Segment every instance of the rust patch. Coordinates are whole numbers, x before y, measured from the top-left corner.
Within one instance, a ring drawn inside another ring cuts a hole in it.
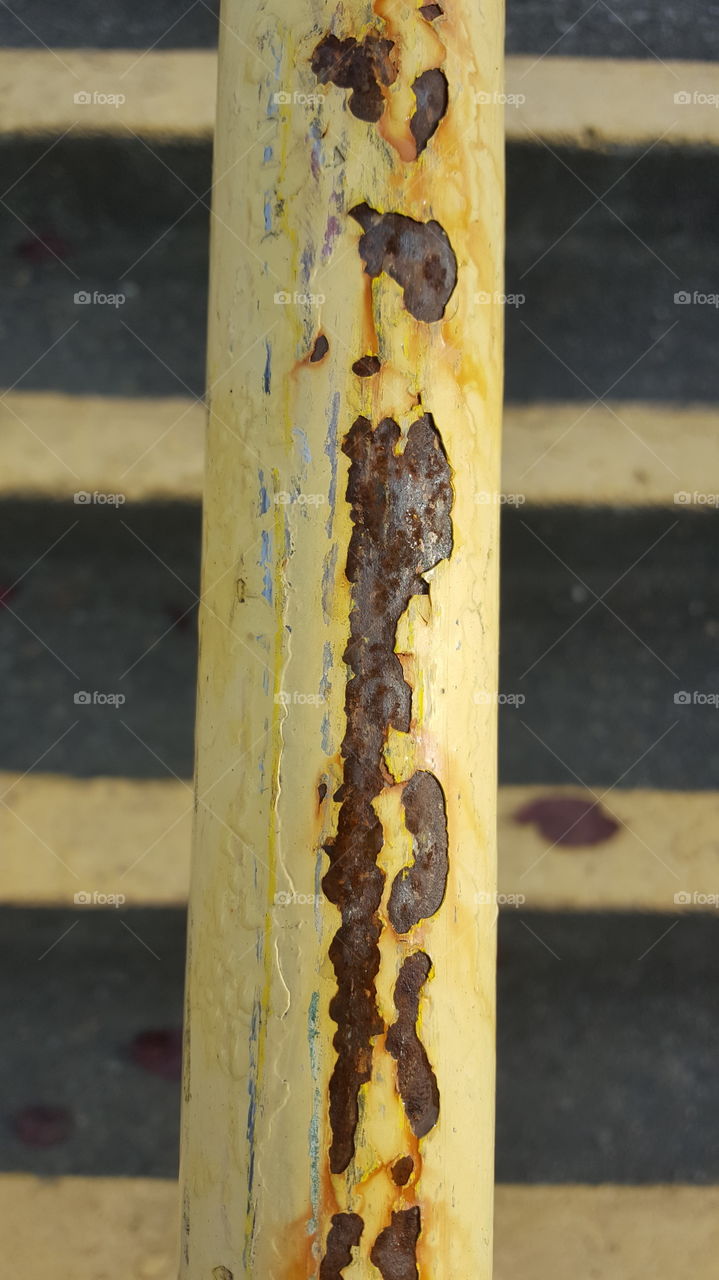
[[[381,362],[376,355],[365,355],[353,363],[352,370],[359,377],[367,377],[374,376],[381,368]]]
[[[420,6],[419,11],[427,21],[433,21],[443,15],[444,11],[439,4],[434,3],[431,3]]]
[[[320,805],[322,804],[327,794],[328,788],[326,782],[323,781],[319,783],[317,790],[318,790],[318,800]]]
[[[410,129],[417,145],[417,155],[421,154],[446,113],[448,105],[448,84],[445,74],[438,68],[424,71],[413,83],[412,88],[416,98],[417,106],[415,113],[410,121]]]
[[[382,927],[378,914],[385,878],[376,863],[383,844],[383,831],[372,804],[387,782],[383,762],[383,748],[389,727],[409,732],[411,715],[411,690],[394,649],[397,625],[412,596],[429,592],[423,575],[452,552],[450,469],[439,434],[429,413],[411,424],[401,454],[398,450],[402,434],[396,421],[386,417],[374,431],[367,417],[357,417],[341,448],[350,459],[347,493],[353,526],[345,571],[353,590],[349,641],[343,657],[351,672],[345,696],[346,730],[342,745],[343,781],[335,797],[341,804],[336,838],[324,845],[331,864],[323,880],[324,893],[339,909],[342,919],[329,950],[337,981],[337,992],[330,1004],[330,1015],[338,1026],[333,1041],[337,1056],[329,1087],[331,1129],[330,1171],[342,1174],[352,1159],[359,1112],[359,1090],[371,1077],[372,1043],[385,1029],[377,1007],[375,982],[381,958],[378,943]],[[417,1061],[403,1016],[410,1006],[400,990],[401,1018],[394,1042],[399,1046],[407,1039],[412,1062]]]
[[[379,1234],[370,1254],[371,1260],[380,1272],[383,1280],[418,1280],[418,1271],[416,1259],[416,1246],[421,1228],[420,1209],[416,1206],[409,1209],[392,1212],[390,1225]]]
[[[413,837],[414,864],[400,871],[394,880],[388,904],[388,915],[393,928],[399,933],[406,933],[422,919],[431,917],[440,907],[445,894],[448,871],[448,839],[445,801],[443,789],[434,775],[425,771],[418,771],[405,786],[402,798],[407,828]]]
[[[329,344],[328,340],[324,334],[319,334],[316,340],[310,358],[311,363],[320,362],[327,353],[329,349]]]
[[[364,1223],[361,1217],[354,1213],[339,1213],[332,1216],[332,1223],[328,1236],[325,1256],[320,1266],[319,1280],[341,1280],[343,1270],[352,1262],[352,1248],[358,1244],[364,1228]]]
[[[367,275],[374,279],[384,271],[402,287],[405,307],[418,320],[432,322],[441,319],[457,281],[457,261],[447,234],[437,221],[420,222],[399,213],[379,213],[365,202],[350,210],[350,214],[362,227],[364,234],[360,237],[359,250]]]
[[[414,1170],[414,1162],[411,1156],[399,1158],[392,1167],[391,1174],[393,1180],[397,1186],[405,1186],[411,1177]]]
[[[439,1092],[437,1082],[426,1052],[417,1033],[420,994],[431,969],[431,960],[425,952],[418,951],[404,961],[396,982],[394,1000],[398,1015],[397,1020],[388,1031],[386,1040],[387,1050],[396,1061],[399,1092],[412,1129],[418,1138],[425,1136],[435,1124],[439,1115]]]
[[[516,821],[521,824],[534,823],[542,837],[557,845],[565,847],[583,847],[594,846],[607,840],[617,832],[620,824],[591,797],[548,796],[531,801],[519,809],[514,816]]]
[[[353,36],[342,40],[330,33],[316,46],[311,59],[311,69],[321,84],[332,83],[338,87],[351,90],[348,104],[351,112],[357,119],[376,124],[384,112],[384,99],[382,88],[389,86],[396,80],[398,72],[390,56],[394,43],[371,32],[360,42]]]

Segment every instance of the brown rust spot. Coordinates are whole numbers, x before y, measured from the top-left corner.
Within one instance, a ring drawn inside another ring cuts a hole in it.
[[[417,144],[417,155],[421,154],[446,113],[448,104],[448,85],[446,77],[438,67],[424,72],[414,81],[412,88],[416,98],[417,106],[415,113],[410,121],[410,129]]]
[[[439,909],[445,894],[448,871],[448,843],[446,809],[443,789],[434,775],[425,771],[417,771],[405,787],[402,798],[407,828],[413,837],[414,864],[400,871],[394,880],[388,904],[388,915],[393,928],[399,933],[406,933],[422,919],[431,917]]]
[[[391,1174],[393,1180],[397,1186],[405,1186],[411,1177],[414,1169],[414,1163],[411,1156],[406,1156],[397,1160],[392,1167]]]
[[[418,1138],[427,1135],[439,1117],[439,1092],[437,1082],[426,1052],[417,1033],[420,993],[431,971],[431,960],[425,952],[419,951],[408,957],[403,963],[396,982],[394,1000],[398,1015],[397,1020],[388,1031],[386,1040],[387,1050],[397,1062],[398,1087],[412,1130]]]
[[[233,1273],[230,1269],[222,1265],[214,1268],[212,1272],[213,1280],[234,1280]]]
[[[320,1266],[319,1280],[341,1280],[343,1270],[352,1262],[352,1249],[359,1243],[364,1227],[364,1222],[357,1213],[337,1213],[332,1218],[332,1223],[328,1236],[325,1256]]]
[[[326,782],[323,781],[318,784],[318,798],[319,804],[322,804],[327,794],[328,788]]]
[[[592,797],[550,796],[528,802],[515,813],[515,821],[521,824],[533,823],[544,838],[559,846],[568,847],[584,847],[597,845],[607,840],[617,832],[620,824]]]
[[[370,123],[378,122],[384,111],[384,99],[382,87],[391,85],[397,77],[397,69],[391,60],[392,41],[371,32],[360,42],[353,36],[342,40],[330,33],[316,46],[311,59],[311,68],[321,84],[332,83],[338,87],[351,90],[348,108],[357,118]]]
[[[407,216],[393,212],[381,214],[364,202],[349,211],[364,230],[359,243],[359,252],[365,264],[365,271],[372,279],[385,272],[403,288],[405,308],[418,320],[432,322],[441,319],[457,281],[457,261],[447,234],[437,221],[418,222]]]
[[[310,363],[320,362],[327,353],[329,349],[329,344],[328,340],[324,334],[320,334],[316,339],[310,357]]]
[[[394,649],[397,625],[412,596],[429,592],[423,575],[451,553],[452,543],[450,470],[439,434],[429,413],[410,426],[402,453],[398,452],[402,434],[396,421],[386,417],[375,430],[367,417],[357,417],[342,446],[350,461],[347,493],[353,526],[345,571],[353,590],[349,641],[343,657],[351,672],[345,695],[346,730],[342,745],[343,781],[335,797],[341,804],[336,838],[324,845],[331,864],[323,880],[324,893],[340,910],[341,924],[329,948],[338,990],[330,1004],[330,1015],[338,1026],[333,1041],[337,1056],[329,1087],[331,1134],[330,1171],[342,1174],[352,1159],[359,1112],[359,1090],[371,1077],[372,1043],[385,1029],[377,1007],[375,982],[380,964],[379,938],[382,926],[378,914],[385,876],[376,864],[383,845],[383,830],[372,804],[387,782],[383,764],[383,748],[389,727],[409,732],[412,694]],[[396,1038],[405,1035],[404,1020]]]
[[[374,376],[381,368],[381,360],[375,355],[364,355],[352,364],[352,371],[359,377],[367,377]]]
[[[409,1209],[392,1212],[390,1225],[379,1234],[370,1254],[371,1260],[380,1272],[383,1280],[418,1280],[418,1271],[416,1259],[416,1247],[421,1228],[420,1208],[416,1206]]]
[[[427,21],[433,21],[443,15],[444,11],[439,4],[434,3],[431,3],[420,6],[419,11]]]

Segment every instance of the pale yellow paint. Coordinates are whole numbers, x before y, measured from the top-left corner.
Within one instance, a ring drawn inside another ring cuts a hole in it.
[[[107,778],[80,779],[34,772],[26,775],[0,774],[0,846],[1,852],[0,901],[17,905],[72,906],[77,894],[89,895],[91,903],[81,902],[80,906],[103,905],[103,896],[121,894],[127,905],[180,905],[186,900],[189,880],[190,837],[193,802],[191,785],[173,781],[143,781]]]
[[[130,129],[146,138],[177,137],[209,139],[214,131],[216,70],[215,51],[136,51],[0,49],[0,129],[6,133],[55,135],[71,128],[80,133],[121,134]],[[719,109],[704,98],[719,95],[719,68],[712,62],[658,61],[650,59],[573,58],[549,55],[542,58],[513,56],[506,59],[506,129],[509,140],[591,147],[606,145],[638,145],[662,139],[667,145],[719,145]],[[75,104],[74,95],[81,91],[124,94],[127,101],[116,108],[102,103]],[[674,94],[689,92],[691,103],[675,103]]]
[[[719,504],[719,416],[713,407],[621,402],[590,405],[580,402],[524,406],[508,405],[505,412],[502,488],[509,499],[544,505],[557,504],[636,506],[671,506],[679,513],[685,508],[712,510]],[[675,306],[676,317],[681,324],[683,306]],[[667,297],[672,305],[671,289]]]
[[[715,1280],[719,1241],[719,1187],[579,1185],[547,1186],[500,1185],[496,1188],[495,1249],[495,1280],[668,1280]],[[3,1222],[3,1252],[8,1274],[30,1280],[176,1280],[177,1187],[174,1182],[150,1179],[65,1178],[42,1181],[25,1175],[1,1175],[0,1180],[0,1216]],[[223,1280],[222,1273],[211,1270],[201,1280]]]
[[[474,706],[472,689],[497,687],[497,504],[477,505],[476,493],[499,488],[502,347],[503,113],[481,110],[476,96],[501,91],[502,19],[496,0],[481,8],[461,0],[435,31],[414,6],[378,2],[402,64],[445,67],[451,108],[418,163],[401,159],[410,146],[398,88],[380,131],[347,112],[345,91],[326,86],[319,106],[293,96],[319,92],[309,61],[322,32],[349,34],[382,24],[366,4],[247,5],[226,0],[221,34],[208,374],[210,388],[197,742],[197,786],[213,803],[196,821],[191,893],[188,1002],[190,1045],[183,1125],[182,1181],[189,1225],[183,1280],[205,1280],[220,1261],[239,1280],[303,1280],[316,1275],[333,1211],[358,1208],[367,1226],[345,1280],[378,1280],[368,1254],[394,1208],[412,1204],[413,1190],[399,1192],[380,1161],[397,1134],[407,1143],[407,1121],[397,1095],[395,1065],[378,1041],[353,1160],[346,1175],[328,1174],[328,1081],[335,1059],[329,1005],[337,987],[328,952],[340,915],[325,899],[309,903],[328,864],[321,845],[336,828],[347,671],[343,662],[351,603],[345,567],[351,528],[343,438],[357,415],[395,415],[405,431],[421,403],[434,416],[452,469],[454,549],[431,575],[429,603],[411,614],[411,686],[417,759],[440,778],[447,800],[450,874],[444,904],[405,941],[384,937],[381,987],[397,973],[403,948],[424,945],[434,964],[421,1001],[419,1025],[442,1094],[439,1123],[421,1142],[422,1165],[416,1193],[423,1215],[418,1254],[423,1278],[488,1280],[491,1268],[493,1171],[495,930],[478,928],[475,896],[495,890],[495,705]],[[438,219],[452,242],[460,270],[443,320],[422,326],[403,308],[398,286],[384,274],[370,286],[358,252],[359,229],[346,211],[363,201],[419,219]],[[353,376],[350,364],[373,347],[376,329],[384,371],[370,381]],[[320,329],[330,342],[326,358],[312,366],[307,358]],[[252,1165],[247,1134],[250,1095],[256,1099]],[[397,854],[395,825],[384,835],[388,858]],[[318,783],[327,785],[327,801],[318,814]],[[312,501],[285,501],[298,492]]]
[[[711,62],[661,61],[648,55],[643,59],[515,56],[507,60],[507,93],[523,100],[506,106],[506,134],[511,141],[542,141],[555,145],[579,146],[593,149],[607,145],[636,146],[660,141],[666,145],[716,146],[719,142],[719,65]]]
[[[204,440],[205,411],[202,403],[185,398],[138,399],[31,392],[10,392],[0,398],[0,436],[3,458],[0,493],[73,500],[76,493],[119,495],[127,501],[151,498],[197,500],[201,495]]]
[[[69,130],[81,134],[127,135],[129,130],[147,137],[210,139],[214,125],[216,86],[216,57],[213,51],[187,50],[144,50],[44,49],[0,49],[0,129],[4,134],[57,135]]]
[[[191,795],[187,785],[173,780],[149,782],[102,778],[88,780],[33,773],[27,776],[0,774],[0,846],[3,850],[0,901],[15,905],[61,905],[71,903],[76,892],[123,893],[129,905],[181,905],[186,901],[189,881]],[[588,796],[578,788],[504,787],[499,789],[499,890],[514,910],[514,896],[522,895],[527,910],[635,910],[672,913],[715,910],[719,884],[719,793],[615,789],[601,803],[620,825],[609,841],[592,848],[555,847],[532,826],[515,822],[516,811],[534,799],[559,795]]]
[[[499,791],[500,893],[524,896],[526,909],[609,910],[643,910],[674,914],[692,910],[711,911],[719,910],[719,792],[680,792],[645,790],[610,790],[598,786],[591,794],[578,788],[506,787]],[[514,815],[531,800],[562,795],[578,796],[590,802],[601,801],[601,810],[620,824],[611,838],[597,845],[583,848],[557,844],[541,835],[534,824],[518,824]]]
[[[623,402],[592,406],[579,402],[504,407],[502,487],[506,500],[523,504],[666,506],[681,508],[688,493],[693,507],[707,506],[706,495],[719,495],[719,419],[712,407]],[[205,414],[202,404],[185,398],[126,398],[62,396],[54,393],[12,392],[0,399],[0,433],[4,462],[0,482],[0,494],[69,498],[78,491],[122,494],[127,501],[153,498],[197,500],[201,497]]]

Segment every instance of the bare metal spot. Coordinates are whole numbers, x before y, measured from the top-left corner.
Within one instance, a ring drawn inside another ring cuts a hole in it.
[[[423,151],[446,113],[448,104],[448,85],[446,77],[438,67],[424,72],[414,81],[412,88],[416,98],[417,106],[415,113],[410,121],[410,128],[417,145],[417,156]]]
[[[423,575],[452,552],[452,491],[449,467],[441,440],[430,413],[411,424],[402,454],[396,452],[402,434],[396,421],[387,417],[374,430],[367,417],[357,417],[342,446],[350,461],[347,493],[353,526],[345,570],[353,591],[349,641],[343,657],[351,672],[345,696],[346,730],[342,744],[343,780],[335,798],[341,803],[336,838],[325,845],[330,865],[322,883],[326,897],[340,909],[341,923],[329,950],[337,981],[337,992],[330,1004],[330,1015],[338,1026],[333,1042],[337,1057],[328,1089],[331,1131],[330,1171],[342,1174],[352,1159],[359,1112],[359,1089],[370,1079],[373,1039],[385,1030],[377,1007],[375,982],[380,964],[379,939],[382,927],[378,914],[385,878],[377,863],[384,835],[372,803],[384,786],[383,749],[389,727],[409,731],[412,696],[395,649],[396,627],[412,596],[429,591]]]
[[[432,322],[441,319],[457,281],[457,261],[447,234],[439,223],[433,219],[424,223],[394,212],[381,214],[364,203],[349,210],[364,232],[359,241],[359,252],[365,264],[365,272],[374,279],[384,271],[403,288],[405,308],[418,320]]]
[[[427,21],[432,21],[443,15],[444,11],[439,4],[433,3],[421,5],[419,11]]]
[[[352,370],[358,377],[368,377],[373,376],[381,369],[381,362],[376,355],[365,355],[353,363]]]
[[[361,1217],[354,1213],[340,1213],[332,1216],[332,1223],[328,1236],[325,1256],[320,1267],[319,1280],[341,1280],[343,1270],[352,1262],[352,1248],[358,1244],[364,1228],[364,1223]]]
[[[391,1224],[379,1234],[370,1254],[371,1260],[380,1272],[383,1280],[418,1280],[418,1271],[416,1259],[416,1246],[421,1227],[420,1209],[416,1206],[409,1209],[392,1212]]]
[[[439,1114],[439,1092],[437,1082],[425,1049],[416,1033],[420,994],[431,969],[431,961],[425,952],[419,951],[408,957],[401,967],[395,987],[394,1000],[398,1015],[397,1020],[388,1031],[386,1040],[387,1050],[396,1061],[399,1091],[412,1129],[417,1137],[422,1137],[428,1133],[437,1121]]]
[[[405,1186],[412,1175],[414,1168],[414,1163],[411,1156],[406,1156],[397,1160],[392,1167],[391,1171],[391,1175],[396,1185],[401,1186]]]
[[[316,339],[309,361],[313,363],[321,361],[329,349],[329,344],[328,340],[324,334],[320,334]]]
[[[516,812],[515,819],[519,824],[534,823],[542,837],[556,845],[567,847],[584,847],[597,845],[609,839],[619,830],[619,823],[591,797],[554,796],[550,795],[531,801]]]
[[[405,824],[413,837],[414,861],[413,865],[400,871],[394,880],[388,904],[388,914],[393,928],[400,933],[406,933],[422,919],[431,917],[439,909],[445,894],[448,871],[448,840],[445,802],[442,787],[434,775],[424,771],[418,771],[404,788],[402,799],[405,812]]]
[[[397,77],[397,69],[390,58],[393,42],[370,32],[361,43],[354,36],[342,40],[329,33],[316,47],[311,58],[311,68],[321,84],[333,83],[338,87],[352,90],[348,105],[353,115],[362,120],[372,123],[378,122],[384,110],[382,87],[391,85]]]

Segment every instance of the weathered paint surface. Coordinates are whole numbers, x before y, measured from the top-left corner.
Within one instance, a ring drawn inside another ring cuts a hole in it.
[[[187,999],[189,1034],[183,1126],[183,1280],[204,1280],[226,1268],[236,1280],[488,1280],[491,1272],[494,1072],[494,928],[478,901],[495,890],[495,713],[491,699],[472,696],[497,687],[497,503],[477,499],[499,489],[502,324],[501,309],[502,209],[501,7],[454,0],[439,13],[385,0],[345,5],[298,0],[283,9],[225,0],[221,45],[209,369],[210,396],[198,717],[197,788]]]

